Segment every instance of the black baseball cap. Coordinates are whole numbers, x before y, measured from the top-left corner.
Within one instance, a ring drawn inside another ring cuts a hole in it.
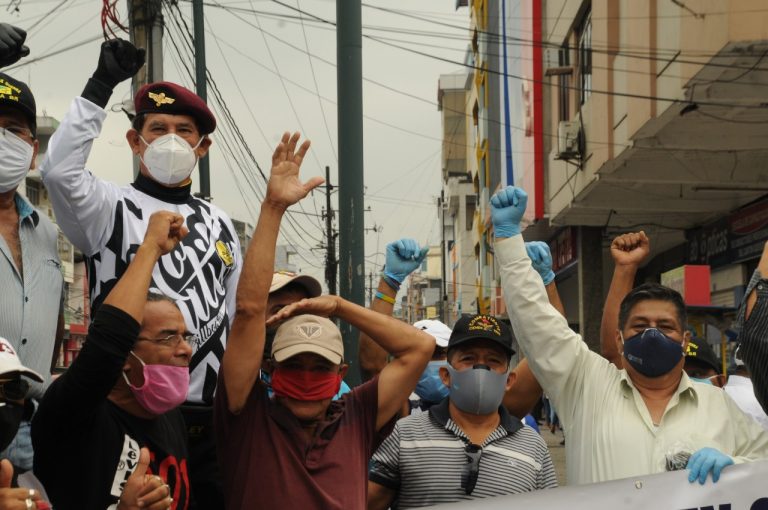
[[[484,339],[493,341],[497,343],[511,356],[516,352],[513,348],[513,336],[510,327],[505,323],[489,315],[479,314],[481,315],[463,315],[455,324],[448,343],[449,350],[471,340],[480,339]]]
[[[686,360],[691,360],[699,362],[714,370],[718,374],[722,374],[722,366],[709,343],[705,340],[697,338],[693,338],[689,341],[685,356],[686,356]]]
[[[33,135],[36,135],[36,105],[34,97],[30,89],[27,84],[11,77],[4,73],[0,73],[0,110],[7,108],[12,108],[19,111],[26,117],[30,129]]]

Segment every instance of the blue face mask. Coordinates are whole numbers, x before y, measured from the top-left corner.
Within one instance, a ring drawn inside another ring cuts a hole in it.
[[[682,343],[673,340],[655,328],[649,328],[624,341],[624,357],[636,371],[648,377],[658,377],[668,373],[677,365],[684,355]]]
[[[703,379],[699,378],[697,378],[689,377],[690,380],[696,382],[712,385],[713,385],[712,381],[708,378]]]
[[[430,361],[422,374],[416,386],[415,393],[424,401],[432,403],[438,403],[448,396],[450,390],[443,384],[439,374],[439,367],[448,366],[447,361]]]

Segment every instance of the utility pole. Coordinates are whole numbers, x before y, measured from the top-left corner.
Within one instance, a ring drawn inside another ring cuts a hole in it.
[[[364,305],[364,299],[363,168],[362,64],[361,0],[336,0],[337,37],[337,86],[338,108],[339,202],[340,256],[339,284],[341,297],[359,305]],[[347,360],[357,359],[358,347],[358,331],[346,323],[342,323],[341,328]],[[361,381],[359,365],[352,363],[347,373],[347,383],[351,386],[358,386]]]
[[[329,294],[333,295],[337,295],[337,274],[336,245],[335,241],[336,235],[333,230],[333,210],[331,204],[331,195],[333,188],[330,179],[330,166],[325,167],[326,180],[325,184],[326,190],[326,208],[325,212],[326,230],[326,261],[325,276],[327,285],[329,290]]]
[[[163,75],[162,39],[163,33],[162,0],[128,0],[129,24],[129,39],[137,48],[146,49],[146,65],[141,68],[133,78],[132,85],[132,98],[143,85],[157,81],[162,81]],[[134,178],[139,174],[139,158],[134,155]]]
[[[438,212],[440,217],[441,229],[441,275],[442,279],[441,286],[440,311],[441,319],[446,325],[449,321],[447,312],[447,308],[448,301],[446,279],[447,275],[447,259],[445,233],[445,223],[444,219],[445,209],[445,193],[443,189],[439,198],[438,199]]]
[[[163,32],[162,0],[128,0],[129,18],[129,38],[135,46],[146,50],[146,65],[141,68],[133,78],[132,90],[134,94],[145,84],[163,80],[162,40]]]
[[[192,0],[193,12],[194,44],[195,53],[196,93],[207,104],[206,68],[204,28],[203,0]],[[209,158],[208,155],[200,159],[198,163],[200,175],[200,196],[203,200],[210,201],[211,197],[210,186]]]

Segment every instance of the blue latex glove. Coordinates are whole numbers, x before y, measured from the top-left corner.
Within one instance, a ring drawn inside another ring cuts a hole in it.
[[[527,194],[523,189],[512,186],[507,187],[495,193],[490,200],[492,221],[494,226],[495,238],[502,238],[512,237],[521,233],[520,222],[526,209],[527,201]]]
[[[693,482],[698,478],[699,483],[703,485],[706,481],[707,475],[711,470],[713,484],[719,480],[721,470],[725,467],[735,463],[732,458],[713,448],[706,447],[699,450],[690,457],[686,467],[690,472],[688,478],[689,482]]]
[[[418,243],[414,240],[406,238],[390,243],[386,247],[386,254],[384,274],[401,284],[408,275],[418,268],[422,263],[429,249],[428,247],[420,248]]]
[[[555,274],[552,269],[552,259],[550,249],[547,243],[539,241],[534,241],[525,243],[527,253],[532,262],[532,266],[539,273],[545,286],[549,284],[555,279]]]

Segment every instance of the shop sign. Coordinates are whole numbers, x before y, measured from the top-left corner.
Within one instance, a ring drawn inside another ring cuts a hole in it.
[[[723,218],[703,227],[687,231],[687,262],[691,264],[707,264],[714,268],[747,260],[758,257],[762,251],[764,243],[768,240],[768,199],[741,209]]]

